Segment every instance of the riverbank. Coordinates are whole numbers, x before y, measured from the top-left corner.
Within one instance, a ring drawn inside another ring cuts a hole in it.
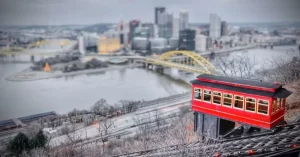
[[[29,81],[33,81],[46,79],[57,78],[72,76],[88,74],[93,74],[101,72],[116,70],[119,70],[129,68],[135,68],[143,66],[139,64],[131,64],[129,65],[118,66],[106,67],[108,68],[91,69],[79,71],[69,72],[70,73],[56,72],[46,72],[34,71],[30,71],[30,69],[26,69],[18,73],[12,75],[5,78],[8,81],[14,81],[18,82]]]

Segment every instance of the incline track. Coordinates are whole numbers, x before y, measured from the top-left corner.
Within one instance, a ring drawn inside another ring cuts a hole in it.
[[[184,156],[214,156],[218,157],[251,156],[261,157],[270,156],[276,156],[293,152],[299,152],[300,140],[300,121],[295,123],[278,126],[271,131],[264,134],[251,134],[233,138],[227,139],[223,139],[216,141],[204,142],[199,142],[190,144],[186,146],[180,145],[176,145],[168,147],[156,149],[149,150],[127,154],[120,155],[117,157],[126,156],[131,156],[129,157],[140,156],[146,157],[155,156],[180,156],[184,154]],[[185,151],[183,151],[179,148],[185,148]]]

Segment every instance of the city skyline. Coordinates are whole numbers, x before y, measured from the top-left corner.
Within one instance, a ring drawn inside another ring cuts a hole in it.
[[[122,20],[128,21],[132,19],[138,19],[144,22],[154,22],[154,18],[153,9],[158,6],[166,7],[167,10],[175,16],[179,16],[180,10],[188,10],[190,21],[192,23],[209,23],[209,14],[214,13],[218,14],[223,19],[231,23],[245,23],[284,22],[300,22],[299,11],[300,2],[296,0],[289,0],[285,1],[275,0],[267,0],[263,1],[255,0],[247,0],[243,1],[233,0],[229,0],[219,1],[215,0],[211,1],[197,0],[165,0],[161,1],[157,0],[148,1],[128,0],[102,0],[98,1],[92,0],[78,0],[48,1],[26,0],[26,2],[18,0],[0,0],[0,25],[71,25],[73,24],[86,25],[98,23],[116,23]]]

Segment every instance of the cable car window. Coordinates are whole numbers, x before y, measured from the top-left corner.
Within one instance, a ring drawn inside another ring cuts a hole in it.
[[[272,113],[275,113],[276,111],[277,106],[276,103],[276,99],[274,99],[272,105]]]
[[[213,94],[213,103],[216,104],[220,105],[221,104],[221,100],[222,94],[223,93],[214,91]]]
[[[277,111],[280,110],[281,103],[281,99],[279,98],[277,98]]]
[[[256,99],[252,98],[246,98],[246,110],[249,111],[255,112],[256,108]]]
[[[281,109],[284,109],[285,107],[285,98],[282,98],[281,101]]]
[[[244,98],[240,96],[234,96],[235,101],[234,102],[234,107],[239,109],[243,109],[244,103]]]
[[[201,100],[202,98],[202,89],[198,88],[194,88],[194,99],[197,100]]]
[[[204,90],[204,101],[211,102],[211,91],[207,90]]]
[[[225,94],[224,92],[223,97],[223,105],[226,106],[231,107],[232,105],[232,94]]]
[[[263,100],[259,100],[258,103],[258,111],[257,112],[259,113],[268,115],[268,111],[269,101]]]

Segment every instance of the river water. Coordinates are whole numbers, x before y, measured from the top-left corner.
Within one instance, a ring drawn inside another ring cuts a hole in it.
[[[0,63],[0,120],[13,118],[51,111],[55,111],[59,113],[65,113],[75,108],[78,109],[90,109],[93,104],[98,100],[102,98],[106,99],[110,104],[114,104],[121,100],[149,100],[169,96],[174,94],[178,94],[190,91],[190,86],[182,80],[188,81],[193,79],[197,76],[194,74],[187,74],[174,69],[167,69],[164,74],[159,74],[154,72],[139,68],[110,71],[103,73],[51,79],[28,82],[14,82],[6,81],[5,77],[20,71],[30,66],[30,63],[26,64]],[[274,50],[266,49],[256,49],[232,53],[228,55],[229,57],[240,56],[249,56],[249,58],[255,58],[258,66],[263,64],[267,58],[271,58],[286,57],[286,51],[298,51],[296,46],[287,46],[283,47],[275,47]],[[214,65],[216,61],[211,60]]]

